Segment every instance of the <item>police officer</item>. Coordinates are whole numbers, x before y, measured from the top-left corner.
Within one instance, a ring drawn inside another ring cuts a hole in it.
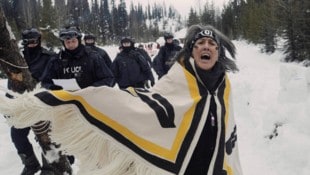
[[[30,72],[33,78],[38,82],[41,80],[41,76],[49,60],[53,53],[49,52],[41,46],[41,33],[35,28],[31,28],[23,31],[22,36],[23,54],[27,64]],[[11,127],[11,138],[14,145],[17,150],[17,152],[21,159],[24,166],[21,175],[30,175],[34,174],[40,170],[41,168],[40,164],[34,152],[32,145],[29,140],[28,137],[31,128],[30,127],[19,129]],[[12,89],[17,90],[18,93],[22,93],[27,89],[24,87],[15,86],[19,84],[14,81],[9,79],[8,84],[8,89]],[[47,120],[39,123],[44,125],[44,130],[47,131],[45,126],[50,124]],[[6,93],[6,96],[10,98],[15,98],[11,95]],[[42,129],[42,127],[40,127],[36,129]],[[40,139],[37,137],[38,141]]]
[[[71,175],[72,169],[66,155],[61,154],[61,151],[57,150],[58,144],[51,142],[48,132],[50,131],[50,121],[41,121],[41,122],[34,124],[31,128],[35,133],[36,139],[39,143],[42,149],[42,160],[41,175],[46,175],[53,174],[53,175],[66,173]],[[48,63],[55,54],[56,53],[48,51],[41,46],[41,34],[36,28],[32,28],[22,31],[22,43],[24,47],[23,54],[29,68],[29,70],[33,78],[38,82],[42,81],[42,76]],[[27,174],[32,175],[37,171],[37,167],[40,167],[32,150],[28,150],[30,156],[22,150],[28,147],[23,144],[29,144],[26,141],[30,128],[19,129],[12,128],[12,135],[13,141],[21,154],[20,155],[25,165],[25,167],[22,174]],[[54,151],[58,156],[58,160],[54,162],[49,162],[46,157],[48,151]]]
[[[164,36],[165,41],[165,45],[160,47],[160,49],[158,53],[155,57],[153,61],[153,65],[154,69],[158,76],[158,80],[159,79],[168,72],[171,67],[175,62],[176,61],[174,57],[175,57],[176,53],[178,53],[181,49],[181,47],[180,46],[175,44],[173,41],[174,36],[170,33],[165,33]]]
[[[33,78],[39,82],[41,79],[46,66],[51,57],[52,56],[56,54],[54,53],[49,51],[41,46],[41,34],[36,28],[33,28],[25,30],[22,33],[22,39],[23,39],[22,43],[24,47],[23,54]]]
[[[135,48],[146,60],[151,68],[152,68],[152,62],[151,58],[144,48],[145,47],[141,44],[139,44],[137,48]]]
[[[89,86],[114,86],[115,82],[113,74],[98,53],[86,47],[81,43],[81,39],[82,35],[78,27],[72,26],[60,30],[59,37],[64,47],[57,55],[48,65],[43,77],[42,84],[43,87],[53,90],[62,89],[61,85],[54,84],[53,79],[75,79],[80,87],[81,88],[85,88]]]
[[[98,52],[98,53],[104,60],[106,64],[110,69],[111,67],[112,62],[110,57],[107,52],[103,49],[98,47],[95,45],[96,37],[92,34],[85,34],[84,38],[84,42],[86,46],[88,46],[95,51]]]
[[[111,68],[113,72],[119,87],[122,89],[129,87],[129,86],[139,88],[145,88],[145,82],[149,80],[151,83],[151,85],[154,85],[154,78],[152,74],[151,69],[146,60],[136,49],[134,46],[134,43],[131,37],[123,37],[121,40],[121,46],[122,50],[120,52],[116,57],[112,63],[112,67]]]

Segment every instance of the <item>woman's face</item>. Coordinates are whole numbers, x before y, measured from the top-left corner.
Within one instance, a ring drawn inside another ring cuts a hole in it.
[[[218,46],[216,42],[212,39],[207,37],[205,37],[198,39],[195,43],[192,51],[192,55],[195,61],[196,65],[200,68],[204,70],[209,70],[214,66],[218,59],[219,54],[218,53]]]

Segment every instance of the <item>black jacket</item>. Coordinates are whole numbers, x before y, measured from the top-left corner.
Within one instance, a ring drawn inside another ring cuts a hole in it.
[[[112,68],[111,68],[117,82],[120,88],[126,88],[130,86],[135,87],[139,87],[143,88],[146,80],[149,80],[154,83],[154,78],[152,74],[151,69],[146,60],[139,52],[133,49],[132,48],[129,52],[125,51],[120,52],[116,57],[112,64]]]
[[[176,61],[174,57],[181,49],[181,47],[172,43],[170,44],[166,43],[165,45],[161,47],[158,53],[155,57],[153,61],[153,67],[159,78],[160,78],[168,72],[171,67],[175,62]]]
[[[98,47],[94,45],[88,45],[85,47],[88,47],[92,49],[97,52],[104,61],[106,65],[110,68],[111,68],[111,66],[112,62],[110,57],[106,51],[105,50]]]
[[[85,88],[89,86],[100,86],[104,85],[109,86],[114,86],[115,82],[114,77],[111,71],[100,57],[97,52],[91,50],[91,49],[87,48],[83,45],[80,45],[74,53],[71,53],[65,50],[63,50],[54,58],[50,61],[47,68],[44,73],[43,77],[42,86],[49,89],[54,85],[52,79],[66,79],[75,78],[78,84],[81,88]]]
[[[147,52],[143,49],[137,48],[134,49],[137,50],[145,59],[148,63],[151,68],[152,66],[152,62],[151,58]]]
[[[48,63],[51,58],[52,57],[56,55],[54,52],[47,51],[47,50],[38,45],[37,47],[31,48],[25,47],[23,51],[23,54],[26,61],[28,65],[30,73],[31,73],[32,77],[38,81],[41,81],[43,73]]]

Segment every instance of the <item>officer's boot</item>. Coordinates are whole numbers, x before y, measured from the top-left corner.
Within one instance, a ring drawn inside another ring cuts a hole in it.
[[[36,157],[34,153],[29,156],[28,156],[25,154],[19,154],[19,155],[21,159],[23,164],[24,164],[24,168],[21,174],[22,175],[33,175],[41,169],[40,164]]]
[[[59,154],[59,159],[55,160],[56,161],[50,162],[42,153],[42,160],[43,166],[42,166],[40,175],[61,175],[65,174],[72,175],[72,168],[71,168],[69,160],[68,161],[67,156]]]
[[[61,175],[65,174],[70,175],[72,174],[72,169],[69,161],[67,158],[67,156],[62,154],[60,149],[60,145],[53,143],[50,138],[49,134],[50,122],[46,121],[41,121],[32,126],[32,128],[41,147],[43,152],[42,157],[42,162],[43,164],[40,175]]]
[[[55,175],[54,170],[53,172],[53,167],[50,165],[48,161],[43,154],[41,155],[42,159],[42,166],[40,175]]]

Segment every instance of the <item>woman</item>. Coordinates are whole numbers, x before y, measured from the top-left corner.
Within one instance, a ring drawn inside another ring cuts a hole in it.
[[[81,162],[79,169],[81,174],[138,175],[242,175],[238,154],[237,135],[232,111],[230,86],[226,71],[237,71],[237,67],[233,60],[227,58],[225,54],[226,48],[233,58],[236,51],[232,42],[211,26],[204,26],[194,25],[189,28],[185,41],[184,47],[177,56],[177,61],[166,74],[150,90],[129,88],[122,90],[106,87],[92,87],[73,92],[61,91],[49,91],[38,93],[33,96],[24,96],[13,102],[0,98],[0,111],[11,116],[7,120],[15,126],[20,127],[31,124],[41,119],[41,113],[45,113],[47,118],[51,120],[54,130],[50,133],[57,143],[61,143],[67,152],[76,156]],[[13,113],[8,106],[12,106],[16,109]],[[31,101],[31,103],[23,103],[19,101]]]
[[[224,133],[227,128],[225,121],[230,116],[227,106],[230,104],[225,104],[225,91],[228,91],[229,85],[228,76],[224,73],[227,71],[238,71],[237,67],[233,60],[229,59],[225,56],[225,47],[234,59],[235,48],[232,42],[213,27],[209,26],[204,26],[194,25],[189,28],[185,41],[185,46],[177,56],[178,62],[197,78],[197,82],[199,87],[199,92],[202,97],[200,106],[197,108],[209,108],[207,118],[196,146],[185,173],[187,175],[201,175],[205,174],[224,175],[228,174],[228,170],[224,168],[224,159],[231,149],[234,149],[235,144],[226,139],[230,137]],[[232,139],[235,143],[237,137],[234,128],[232,135]],[[222,145],[225,141],[226,147]]]

